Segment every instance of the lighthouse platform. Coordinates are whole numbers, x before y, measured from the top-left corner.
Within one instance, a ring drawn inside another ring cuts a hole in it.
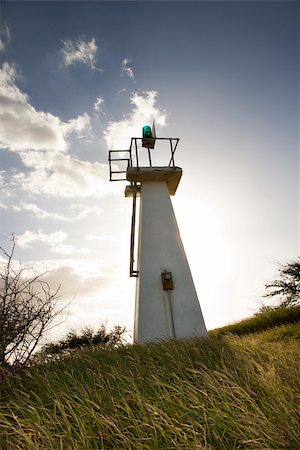
[[[134,186],[130,185],[125,187],[125,197],[132,197],[134,194],[134,190],[139,197],[140,186],[135,183],[153,182],[162,181],[166,182],[168,189],[170,195],[175,195],[178,186],[182,175],[182,169],[178,167],[161,166],[163,167],[128,167],[126,174],[126,179],[132,183],[134,183]]]

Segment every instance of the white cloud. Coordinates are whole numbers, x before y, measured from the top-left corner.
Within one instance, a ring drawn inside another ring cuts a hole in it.
[[[47,112],[37,111],[29,102],[28,96],[19,89],[16,84],[18,77],[16,67],[5,62],[0,70],[0,147],[9,149],[14,151],[33,150],[50,150],[60,152],[66,151],[68,147],[66,137],[71,133],[76,133],[80,136],[84,135],[84,131],[90,129],[90,119],[87,113],[70,120],[66,123],[62,122],[59,117]]]
[[[134,78],[134,74],[132,68],[128,65],[130,64],[132,60],[129,58],[124,58],[124,59],[121,64],[121,76],[124,75],[124,74],[133,79]]]
[[[65,255],[71,255],[75,253],[78,254],[85,255],[91,252],[87,249],[83,248],[77,248],[72,244],[60,243],[51,248],[51,252],[58,254]]]
[[[32,203],[28,203],[22,202],[18,205],[16,205],[12,207],[13,210],[17,212],[27,211],[33,213],[37,218],[42,219],[51,219],[64,220],[68,220],[68,218],[64,216],[54,213],[50,213],[42,209],[36,205]]]
[[[34,243],[43,243],[49,246],[51,252],[62,255],[83,254],[85,255],[89,253],[89,250],[82,248],[77,248],[72,244],[65,242],[68,237],[68,233],[61,231],[56,231],[52,233],[45,233],[41,230],[39,230],[34,232],[27,230],[21,235],[16,236],[16,241],[18,245],[23,248],[31,248]]]
[[[13,150],[38,149],[53,149],[64,151],[67,147],[64,137],[59,118],[47,113],[37,111],[29,104],[29,100],[27,95],[20,91],[15,82],[18,77],[15,66],[4,63],[0,71],[0,147]]]
[[[23,248],[27,248],[31,247],[32,243],[36,242],[40,242],[48,244],[51,248],[61,243],[67,239],[68,235],[67,233],[61,231],[57,231],[52,233],[45,233],[40,230],[34,232],[27,230],[23,234],[16,237],[16,241],[19,246]]]
[[[157,91],[147,91],[142,93],[134,92],[130,99],[133,106],[131,113],[126,116],[121,120],[116,122],[109,122],[104,134],[109,149],[127,149],[132,136],[141,136],[141,127],[146,124],[151,123],[154,118],[157,125],[164,126],[166,123],[166,112],[159,109],[156,105],[156,101]]]
[[[111,192],[119,192],[121,187],[109,182],[108,164],[92,163],[73,158],[66,154],[47,152],[39,152],[29,151],[20,153],[21,161],[32,171],[27,175],[21,172],[14,174],[13,179],[23,190],[38,194],[44,194],[52,197],[65,198],[84,198],[90,196],[101,197]]]
[[[89,135],[91,131],[91,121],[89,115],[85,112],[84,114],[77,117],[73,119],[70,119],[67,123],[62,125],[65,135],[71,134],[72,133],[76,133],[79,138],[83,138],[89,136]]]
[[[88,66],[92,69],[100,70],[96,66],[96,56],[98,48],[94,37],[89,42],[79,39],[76,41],[72,41],[68,39],[62,41],[63,47],[61,50],[61,54],[65,65],[69,66],[73,64],[83,64]]]
[[[4,63],[0,71],[0,147],[18,152],[23,163],[30,171],[29,173],[15,172],[11,181],[24,190],[37,194],[45,194],[62,198],[95,196],[100,197],[109,192],[118,191],[117,187],[109,183],[108,168],[107,164],[92,163],[72,158],[67,154],[69,144],[67,138],[74,133],[78,138],[89,137],[91,129],[91,123],[89,115],[85,113],[66,122],[61,121],[60,118],[48,113],[37,111],[29,102],[28,96],[20,90],[16,84],[18,76],[15,66]],[[41,217],[43,213],[35,208],[32,212]]]
[[[0,28],[0,52],[5,50],[6,47],[10,41],[10,32],[9,28],[5,25],[4,26]]]
[[[93,106],[93,108],[96,112],[100,112],[102,110],[102,106],[104,102],[103,97],[102,99],[99,95],[99,97],[97,97]]]
[[[50,212],[46,211],[35,204],[31,203],[26,203],[21,201],[21,202],[10,207],[13,211],[18,212],[24,212],[24,211],[32,213],[36,218],[43,220],[50,219],[54,220],[71,221],[73,222],[78,220],[83,219],[90,215],[93,215],[93,217],[100,216],[103,214],[103,210],[97,206],[88,206],[84,204],[77,204],[71,205],[69,212],[66,210],[66,215],[56,214],[58,213]],[[8,209],[7,205],[0,201],[0,208]]]

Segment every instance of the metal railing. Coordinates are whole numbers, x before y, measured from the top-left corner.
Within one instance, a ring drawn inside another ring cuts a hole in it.
[[[127,173],[127,171],[128,167],[132,166],[131,151],[132,150],[109,150],[109,157],[108,159],[109,163],[110,181],[126,181],[126,176],[125,178],[121,178],[113,179],[113,174]],[[116,171],[112,170],[112,165],[114,161],[127,161],[127,165],[126,170],[118,170]],[[119,153],[124,153],[129,152],[129,157],[127,158],[113,158],[114,154]]]
[[[138,146],[138,141],[143,141],[143,138],[139,137],[132,137],[131,139],[130,148],[126,150],[109,150],[109,159],[110,181],[126,181],[126,176],[123,178],[114,178],[115,174],[126,174],[128,167],[135,167],[138,169],[143,166],[140,165],[140,161],[139,152],[142,148]],[[170,159],[168,163],[168,167],[176,168],[175,164],[174,155],[180,138],[153,138],[153,141],[169,141],[170,145],[170,151],[171,155]],[[127,162],[126,170],[113,170],[113,163],[122,161]],[[153,167],[152,163],[151,150],[150,148],[147,148],[148,154],[148,165],[144,167]],[[115,157],[118,153],[121,157]],[[146,140],[150,141],[151,137]],[[127,152],[128,156],[124,157]]]
[[[110,181],[126,181],[126,175],[122,178],[113,178],[117,174],[126,174],[129,167],[134,167],[138,170],[142,167],[152,167],[151,149],[147,148],[149,166],[141,166],[140,161],[139,152],[142,147],[139,148],[138,141],[143,141],[143,138],[135,137],[131,138],[130,148],[126,150],[109,150],[109,155],[108,159],[109,163]],[[131,223],[130,254],[130,277],[137,277],[139,272],[134,269],[135,255],[135,239],[136,219],[137,193],[140,187],[140,183],[134,182],[129,182],[132,190],[133,203]],[[151,145],[155,144],[155,141],[169,141],[171,155],[168,166],[176,169],[174,155],[180,138],[147,138],[148,142],[152,140]],[[114,162],[121,162],[125,162],[125,166],[126,170],[120,170],[117,165],[118,170],[113,170]],[[116,157],[118,153],[121,157]]]

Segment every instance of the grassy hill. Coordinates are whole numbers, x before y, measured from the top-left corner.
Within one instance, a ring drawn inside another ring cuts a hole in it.
[[[233,334],[232,329],[212,331],[208,339],[197,338],[153,344],[128,346],[117,350],[96,350],[80,351],[71,357],[54,363],[32,367],[24,374],[8,379],[2,393],[2,402],[0,412],[0,450],[36,450],[142,449],[157,450],[186,449],[283,449],[300,450],[300,359],[299,354],[300,322],[294,319],[281,322],[276,319],[277,327],[270,322],[259,332]],[[253,319],[261,322],[262,314]],[[296,308],[289,313],[294,316]]]

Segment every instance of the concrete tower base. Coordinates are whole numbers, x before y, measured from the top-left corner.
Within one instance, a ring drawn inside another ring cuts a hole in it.
[[[167,181],[141,181],[139,235],[137,266],[138,274],[136,288],[135,319],[134,326],[134,342],[142,343],[161,339],[176,338],[186,338],[194,336],[207,336],[207,332],[191,273],[179,231],[170,197]],[[171,272],[174,284],[174,290],[164,290],[161,275],[164,271]]]

